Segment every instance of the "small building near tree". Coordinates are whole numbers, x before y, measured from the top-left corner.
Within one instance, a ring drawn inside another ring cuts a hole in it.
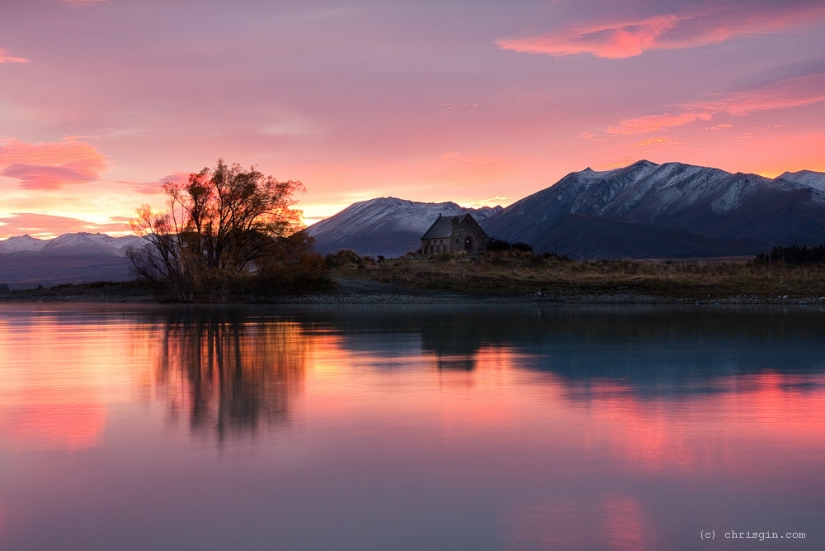
[[[472,255],[482,255],[486,253],[489,237],[469,213],[457,216],[440,216],[421,238],[422,243],[421,250],[424,255],[442,253],[447,253],[464,251]]]

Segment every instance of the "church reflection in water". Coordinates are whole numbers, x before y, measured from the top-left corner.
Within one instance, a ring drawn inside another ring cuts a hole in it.
[[[186,417],[194,432],[213,432],[220,440],[234,433],[255,432],[260,426],[283,422],[288,418],[290,399],[303,390],[308,342],[299,323],[288,321],[257,321],[249,318],[218,315],[208,312],[190,312],[171,316],[161,322],[162,335],[154,371],[154,388],[168,404],[174,418]]]
[[[185,308],[159,309],[138,317],[142,326],[151,328],[152,366],[145,388],[168,408],[174,418],[187,421],[193,431],[223,438],[231,434],[252,434],[260,428],[286,422],[300,395],[304,393],[307,372],[349,369],[364,376],[355,366],[369,366],[384,373],[429,364],[440,372],[462,372],[475,377],[491,351],[508,351],[494,355],[514,370],[549,374],[562,384],[565,397],[580,402],[598,399],[620,382],[622,391],[643,399],[713,393],[733,377],[754,377],[767,371],[821,375],[820,354],[825,335],[819,311],[788,312],[756,309],[707,311],[664,309],[509,309],[343,308],[269,309],[260,306],[231,309]],[[782,337],[781,348],[773,342]]]

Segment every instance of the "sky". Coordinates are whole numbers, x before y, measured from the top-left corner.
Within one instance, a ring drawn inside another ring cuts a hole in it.
[[[588,168],[607,170],[645,159],[659,163],[675,161],[770,176],[805,169],[825,171],[825,2],[821,0],[548,0],[273,1],[251,0],[0,0],[0,239],[27,233],[41,239],[76,230],[128,235],[128,221],[142,203],[163,209],[162,182],[180,180],[223,159],[280,179],[302,181],[307,190],[296,197],[308,225],[357,201],[389,196],[418,201],[454,201],[464,206],[507,205],[553,184],[568,173]]]

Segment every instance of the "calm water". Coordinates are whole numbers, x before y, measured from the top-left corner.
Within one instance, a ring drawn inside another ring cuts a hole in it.
[[[779,309],[311,307],[291,309],[0,305],[0,549],[21,550],[541,550],[825,549],[825,309]],[[805,539],[725,539],[732,532],[804,533]]]

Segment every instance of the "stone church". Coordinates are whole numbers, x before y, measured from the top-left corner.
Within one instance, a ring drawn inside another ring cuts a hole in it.
[[[440,216],[421,238],[422,243],[421,248],[422,253],[426,255],[447,252],[456,252],[465,251],[472,255],[482,255],[486,252],[489,237],[469,213],[457,216]]]

